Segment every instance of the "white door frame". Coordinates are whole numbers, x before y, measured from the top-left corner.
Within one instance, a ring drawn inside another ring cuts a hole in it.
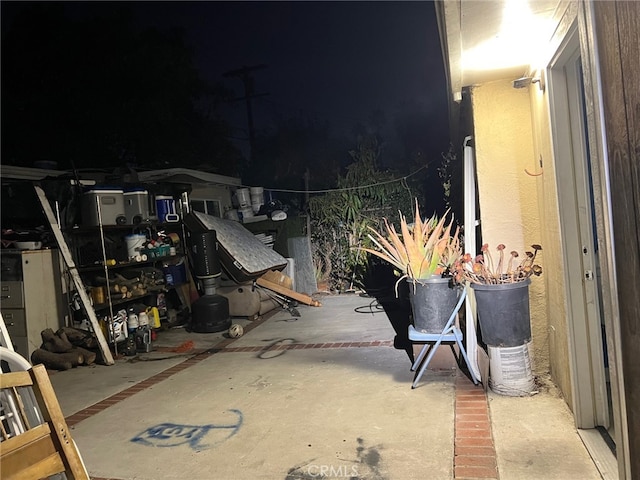
[[[556,174],[564,265],[565,283],[567,293],[571,375],[573,384],[573,412],[578,428],[593,428],[598,425],[608,427],[609,418],[606,397],[606,385],[600,326],[600,308],[596,280],[596,256],[594,250],[593,226],[588,174],[586,166],[588,154],[583,102],[580,62],[581,57],[577,26],[568,32],[567,40],[561,47],[550,65],[548,73]]]
[[[598,425],[607,426],[609,419],[606,396],[600,325],[600,309],[604,320],[607,341],[617,461],[616,478],[625,479],[630,477],[629,450],[624,392],[624,381],[620,354],[621,348],[612,221],[606,140],[602,115],[602,100],[596,42],[594,36],[592,7],[586,2],[579,6],[576,17],[567,29],[547,69],[553,148],[555,163],[564,263],[572,395],[572,408],[577,428],[585,429]],[[591,269],[595,277],[594,253],[575,251],[580,239],[590,235],[592,217],[595,222],[601,272],[601,305],[598,302],[596,279],[585,279],[585,272]],[[591,174],[592,192],[587,192],[588,182],[584,181],[584,163],[574,161],[588,154],[591,159]],[[577,86],[579,73],[584,83],[584,99],[566,85]],[[593,217],[582,208],[591,207],[584,199],[585,192],[594,197]],[[583,114],[576,119],[571,113],[584,100]],[[582,73],[575,60],[581,58]],[[581,435],[588,448],[587,436]],[[587,223],[580,228],[585,218]]]

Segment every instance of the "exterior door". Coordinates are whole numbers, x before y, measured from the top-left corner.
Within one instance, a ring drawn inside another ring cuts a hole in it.
[[[565,265],[565,279],[567,291],[573,395],[573,411],[577,427],[583,429],[598,429],[611,447],[614,436],[607,432],[613,432],[612,396],[608,374],[609,356],[616,354],[607,348],[605,321],[602,311],[602,287],[600,275],[600,254],[598,247],[595,212],[602,209],[596,209],[593,186],[591,156],[588,148],[584,91],[579,39],[576,28],[569,31],[566,42],[562,45],[549,70],[549,91],[551,106],[554,149]]]

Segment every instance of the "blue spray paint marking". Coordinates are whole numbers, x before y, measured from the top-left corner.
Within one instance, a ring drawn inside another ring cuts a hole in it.
[[[203,426],[166,423],[159,424],[149,428],[131,439],[132,442],[147,446],[160,447],[174,447],[182,445],[189,445],[191,449],[199,450],[216,446],[234,436],[239,430],[243,422],[243,415],[241,411],[236,409],[227,410],[237,416],[237,420],[234,424],[220,425],[212,424]],[[222,437],[212,443],[206,444],[200,444],[201,440],[211,431],[216,431],[220,432]]]

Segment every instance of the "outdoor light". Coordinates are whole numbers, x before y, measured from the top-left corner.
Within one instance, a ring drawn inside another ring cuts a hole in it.
[[[521,77],[513,81],[513,88],[519,89],[528,87],[532,83],[537,83],[540,90],[544,92],[545,86],[544,88],[544,83],[540,77],[532,77],[524,76],[526,77]]]
[[[513,81],[513,88],[519,89],[528,87],[532,82],[532,77],[522,77]]]

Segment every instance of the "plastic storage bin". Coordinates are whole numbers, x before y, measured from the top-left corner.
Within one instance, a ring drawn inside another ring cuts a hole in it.
[[[122,225],[127,223],[127,219],[125,214],[124,195],[122,189],[94,189],[84,193],[82,197],[81,210],[83,225],[92,226],[100,225],[100,218],[103,225]]]
[[[138,189],[134,190],[126,191],[123,193],[124,199],[125,214],[127,223],[134,225],[151,220],[151,215],[149,205],[149,192],[143,189]]]

